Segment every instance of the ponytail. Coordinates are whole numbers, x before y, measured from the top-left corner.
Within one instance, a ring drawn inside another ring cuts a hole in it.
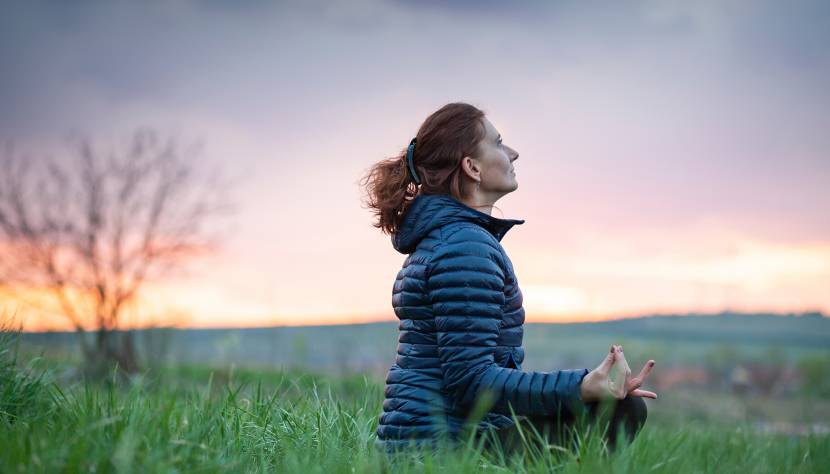
[[[410,146],[397,155],[374,164],[362,179],[361,184],[366,191],[365,202],[377,219],[373,226],[388,234],[397,233],[404,215],[412,200],[420,194],[449,194],[460,200],[462,195],[462,182],[459,164],[464,156],[476,156],[478,143],[486,136],[483,122],[484,112],[473,105],[462,103],[449,103],[430,115],[421,126],[415,139],[410,142]],[[407,151],[412,149],[411,164],[407,161]]]
[[[398,230],[401,219],[409,204],[418,194],[419,189],[407,168],[406,149],[400,155],[379,162],[372,166],[362,180],[362,184],[367,190],[366,204],[372,209],[377,221],[372,225],[388,235]]]

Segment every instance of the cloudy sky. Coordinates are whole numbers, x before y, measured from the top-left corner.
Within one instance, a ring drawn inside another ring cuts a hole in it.
[[[403,260],[360,203],[359,179],[371,164],[403,149],[427,115],[448,101],[467,101],[484,109],[507,143],[521,154],[515,166],[520,189],[498,201],[494,216],[526,219],[502,240],[516,270],[529,321],[595,319],[655,312],[830,310],[830,12],[830,3],[819,1],[660,1],[616,2],[381,1],[305,2],[211,1],[141,2],[4,2],[0,8],[0,139],[37,153],[59,153],[70,134],[87,134],[103,142],[121,139],[145,125],[205,144],[203,159],[218,162],[242,184],[235,189],[238,208],[222,253],[194,264],[187,275],[147,287],[144,318],[201,326],[304,324],[393,319],[390,290]],[[61,326],[55,319],[31,317],[29,328]]]

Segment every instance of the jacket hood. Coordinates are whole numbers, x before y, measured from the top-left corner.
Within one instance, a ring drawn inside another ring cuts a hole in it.
[[[515,225],[525,223],[523,219],[503,219],[497,218],[467,206],[450,195],[442,194],[418,195],[408,207],[398,231],[391,235],[393,248],[403,254],[411,254],[423,238],[436,228],[457,221],[466,221],[473,222],[483,227],[491,233],[500,241],[509,229]]]

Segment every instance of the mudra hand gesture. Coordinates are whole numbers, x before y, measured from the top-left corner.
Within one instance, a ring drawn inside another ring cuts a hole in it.
[[[597,368],[587,374],[582,381],[580,388],[582,400],[586,402],[592,402],[611,398],[620,400],[628,396],[646,397],[656,399],[657,395],[652,392],[640,389],[644,380],[650,373],[654,365],[654,360],[649,360],[635,378],[631,376],[631,371],[625,358],[621,346],[612,345],[609,352]],[[613,372],[615,379],[610,378]]]

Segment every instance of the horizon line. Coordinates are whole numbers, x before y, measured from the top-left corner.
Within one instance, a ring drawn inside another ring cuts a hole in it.
[[[810,316],[817,316],[830,319],[829,315],[820,310],[791,311],[787,312],[775,311],[766,312],[762,311],[746,311],[722,310],[714,312],[665,312],[641,313],[630,315],[619,315],[605,318],[571,319],[560,321],[553,320],[527,321],[523,324],[552,324],[561,325],[593,323],[599,323],[658,317],[684,317],[697,316],[712,317],[728,315],[749,316],[799,317]],[[321,322],[309,324],[305,324],[239,325],[235,326],[209,325],[163,325],[133,326],[110,330],[114,332],[133,330],[168,329],[185,330],[221,330],[293,328],[308,328],[346,326],[354,326],[385,323],[391,324],[400,321],[397,319],[383,318],[381,319],[367,319],[350,322]],[[70,328],[58,329],[29,330],[21,328],[16,331],[28,334],[61,333],[77,333],[77,330]],[[99,328],[83,329],[88,332],[94,332]],[[0,332],[7,332],[6,328]]]

